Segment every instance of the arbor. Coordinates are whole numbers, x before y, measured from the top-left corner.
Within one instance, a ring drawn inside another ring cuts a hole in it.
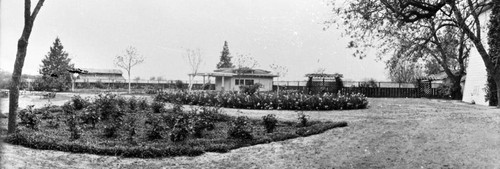
[[[143,56],[139,55],[136,48],[131,46],[130,46],[124,51],[126,52],[122,55],[117,55],[115,58],[115,62],[114,60],[115,65],[126,70],[127,71],[128,79],[128,93],[131,93],[131,83],[130,74],[132,67],[133,67],[143,62],[144,60]]]
[[[74,69],[74,64],[70,64],[71,60],[68,56],[68,54],[65,50],[59,38],[57,37],[53,43],[53,45],[50,50],[42,61],[39,72],[42,76],[42,83],[45,89],[57,89],[60,91],[66,90],[72,82],[71,73],[67,71]]]
[[[470,50],[473,44],[480,54],[488,69],[492,68],[491,61],[481,42],[481,21],[478,16],[487,10],[492,3],[491,0],[468,0],[464,1],[450,0],[429,1],[425,0],[397,1],[395,0],[357,0],[346,3],[347,8],[340,7],[335,10],[341,17],[342,22],[341,24],[347,26],[346,34],[353,37],[353,41],[349,43],[349,47],[357,48],[355,55],[361,57],[366,56],[362,49],[375,47],[379,49],[378,57],[388,54],[396,54],[400,56],[422,58],[426,60],[432,60],[438,63],[446,74],[453,80],[452,92],[453,98],[460,98],[460,79],[466,73],[465,70]],[[326,23],[338,23],[334,21]]]
[[[9,110],[8,129],[8,133],[14,133],[16,129],[16,120],[19,97],[19,89],[23,66],[27,51],[29,37],[30,37],[35,19],[42,6],[43,6],[44,0],[39,0],[32,12],[31,11],[31,0],[25,0],[24,13],[24,26],[22,34],[18,41],[16,58],[14,66],[14,70],[12,74],[12,80],[11,85],[9,91]]]
[[[190,66],[191,72],[191,73],[189,76],[189,85],[188,90],[191,91],[192,89],[193,84],[193,80],[198,72],[199,67],[202,61],[203,61],[201,53],[199,49],[194,50],[190,49],[188,49],[187,48],[185,57],[186,57]],[[222,61],[222,58],[221,59]]]
[[[223,49],[221,53],[220,61],[216,66],[217,69],[224,68],[233,68],[234,66],[231,61],[231,57],[232,58],[230,55],[227,43],[227,41],[225,41],[224,44]]]

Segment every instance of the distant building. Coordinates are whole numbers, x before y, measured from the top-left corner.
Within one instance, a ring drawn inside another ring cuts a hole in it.
[[[260,69],[253,69],[245,68],[241,69],[233,68],[221,68],[208,73],[197,73],[196,76],[200,76],[207,77],[215,77],[215,89],[221,91],[219,90],[234,91],[240,91],[240,86],[247,85],[252,85],[258,83],[263,84],[259,91],[272,91],[273,77],[278,77],[278,75],[273,74],[269,71]],[[190,74],[191,77],[194,74]]]
[[[84,68],[80,68],[83,70],[88,72],[84,74],[79,74],[76,79],[75,82],[99,82],[97,81],[104,82],[124,82],[126,81],[124,77],[121,75],[123,74],[121,70],[117,69],[98,69]]]

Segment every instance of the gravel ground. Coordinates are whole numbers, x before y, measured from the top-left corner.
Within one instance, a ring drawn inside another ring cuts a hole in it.
[[[208,153],[195,157],[181,157],[150,159],[128,158],[87,154],[78,154],[46,150],[36,150],[8,144],[4,144],[1,164],[3,168],[500,168],[500,110],[495,108],[467,104],[455,101],[450,101],[423,99],[380,99],[370,99],[370,108],[362,110],[336,111],[319,111],[305,112],[314,120],[348,121],[349,126],[332,130],[313,136],[236,149],[226,153]],[[260,117],[269,113],[276,114],[278,118],[285,120],[296,120],[296,111],[275,111],[247,110],[223,109],[229,115],[246,115],[252,117]]]

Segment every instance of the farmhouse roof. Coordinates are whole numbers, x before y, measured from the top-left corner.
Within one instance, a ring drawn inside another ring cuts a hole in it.
[[[254,77],[276,77],[279,75],[273,74],[269,71],[261,69],[241,68],[222,68],[220,69],[214,70],[214,72],[204,73],[196,73],[197,76],[214,76],[218,77],[222,76],[227,77],[237,76]],[[192,75],[194,74],[190,74],[188,75]]]
[[[88,73],[92,73],[107,74],[121,74],[119,75],[123,74],[121,70],[117,69],[102,69],[86,68],[80,68],[83,70],[88,71]]]

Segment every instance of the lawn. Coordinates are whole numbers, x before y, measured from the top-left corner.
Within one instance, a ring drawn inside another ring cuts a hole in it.
[[[183,168],[500,168],[500,114],[498,109],[483,106],[466,104],[461,102],[423,99],[411,99],[399,98],[395,99],[369,98],[369,109],[341,111],[315,111],[307,112],[311,120],[330,121],[348,121],[350,126],[327,131],[321,134],[265,144],[256,145],[232,150],[226,153],[206,153],[200,156],[192,157],[187,156],[153,159],[125,158],[84,154],[78,154],[55,151],[42,151],[8,144],[4,145],[2,166],[13,168],[31,167],[36,168]],[[243,114],[251,118],[259,118],[270,112],[261,110],[250,110],[224,109],[225,113],[232,116],[238,116]],[[272,110],[279,120],[287,121],[296,120],[296,115],[294,111]]]

